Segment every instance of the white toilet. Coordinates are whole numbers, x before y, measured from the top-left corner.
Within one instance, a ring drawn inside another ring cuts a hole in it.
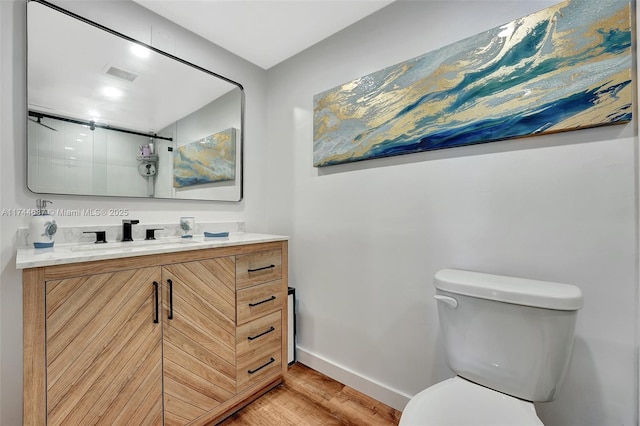
[[[489,426],[519,426],[543,424],[537,416],[533,402],[553,401],[558,391],[570,360],[577,314],[583,303],[582,293],[577,286],[458,270],[445,269],[435,274],[434,281],[441,330],[449,365],[458,376],[433,385],[412,398],[402,413],[400,425],[441,426],[485,425]]]

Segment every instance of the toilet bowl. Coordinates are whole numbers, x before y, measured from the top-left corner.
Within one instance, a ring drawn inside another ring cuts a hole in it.
[[[577,312],[583,305],[582,294],[578,286],[458,270],[444,269],[435,274],[434,281],[440,326],[449,366],[456,376],[434,385],[420,392],[411,399],[403,411],[399,426],[463,426],[467,425],[508,426],[544,425],[536,413],[533,402],[546,402],[554,399],[560,387],[569,363],[573,342]]]
[[[412,398],[404,410],[399,425],[403,426],[425,426],[429,425],[448,426],[474,425],[479,426],[539,426],[544,425],[537,416],[533,403],[510,396],[473,383],[461,377],[457,376],[425,389]]]

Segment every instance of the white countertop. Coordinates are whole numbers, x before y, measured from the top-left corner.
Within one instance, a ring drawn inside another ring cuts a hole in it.
[[[275,235],[238,232],[229,234],[229,237],[218,237],[204,238],[204,236],[196,236],[189,238],[171,237],[148,241],[142,240],[130,242],[111,242],[104,244],[60,244],[51,248],[43,249],[26,248],[18,249],[16,259],[16,268],[19,269],[111,259],[157,254],[201,249],[280,241],[288,240],[290,237]]]

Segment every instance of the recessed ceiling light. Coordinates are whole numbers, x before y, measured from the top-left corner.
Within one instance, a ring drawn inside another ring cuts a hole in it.
[[[118,98],[122,96],[123,92],[120,90],[114,87],[104,87],[102,91],[104,95],[110,98]]]
[[[145,47],[137,44],[133,44],[131,47],[131,52],[136,56],[142,58],[147,58],[151,52]]]

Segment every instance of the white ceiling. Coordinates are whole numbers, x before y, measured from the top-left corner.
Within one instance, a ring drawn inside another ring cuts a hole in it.
[[[265,69],[272,67],[393,2],[395,0],[133,0],[142,6],[184,27],[208,40]]]

